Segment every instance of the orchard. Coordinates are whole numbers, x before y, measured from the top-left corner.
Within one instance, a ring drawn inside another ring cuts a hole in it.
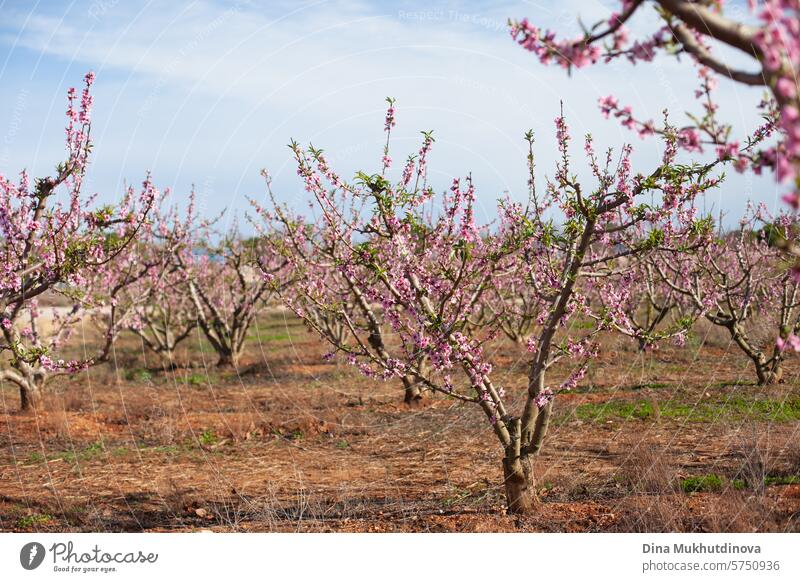
[[[48,177],[0,166],[0,235],[4,243],[0,293],[3,490],[0,496],[0,527],[18,530],[66,531],[218,528],[225,531],[798,531],[800,476],[798,357],[800,350],[800,105],[796,72],[800,64],[800,4],[794,1],[750,2],[745,22],[729,15],[724,1],[623,0],[610,15],[571,39],[537,25],[535,16],[509,20],[510,40],[532,54],[529,67],[599,68],[621,59],[642,67],[676,57],[697,82],[689,107],[650,119],[613,94],[598,98],[596,115],[624,128],[629,142],[576,133],[563,105],[545,133],[519,128],[526,192],[480,192],[477,177],[464,167],[441,188],[436,161],[438,131],[420,131],[417,144],[395,138],[404,116],[403,101],[388,97],[384,115],[373,116],[374,164],[351,173],[337,168],[335,151],[292,140],[287,151],[296,176],[288,194],[264,168],[262,191],[250,193],[246,216],[202,215],[195,193],[157,187],[158,175],[143,171],[140,187],[126,187],[115,204],[103,205],[85,187],[93,159],[93,73],[67,95],[65,154]],[[773,175],[782,193],[777,208],[754,198],[742,216],[724,216],[705,201],[727,192],[729,175]],[[722,84],[764,88],[755,127],[724,120],[717,102]],[[25,508],[20,500],[47,481],[53,492],[39,508]],[[627,28],[647,10],[661,24],[635,39]],[[646,165],[637,162],[638,144],[656,148],[659,156]],[[540,168],[541,152],[555,152],[553,167]],[[478,218],[488,203],[492,220]]]

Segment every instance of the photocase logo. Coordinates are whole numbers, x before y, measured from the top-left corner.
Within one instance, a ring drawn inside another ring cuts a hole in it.
[[[30,542],[23,546],[20,552],[20,562],[23,568],[27,570],[33,570],[40,566],[45,557],[45,549],[43,545],[37,542]]]

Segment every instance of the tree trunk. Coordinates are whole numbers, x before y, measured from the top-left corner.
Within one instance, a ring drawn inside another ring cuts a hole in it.
[[[176,364],[174,361],[174,355],[172,351],[167,349],[164,349],[157,352],[160,362],[162,369],[167,371],[176,369]]]
[[[24,411],[29,411],[38,408],[41,402],[41,391],[39,387],[34,385],[27,386],[20,386],[21,410]]]
[[[238,367],[239,359],[239,354],[230,351],[227,351],[220,353],[219,358],[217,365],[219,367]]]
[[[762,361],[756,360],[755,363],[758,381],[758,385],[769,385],[776,384],[782,381],[783,373],[780,362],[776,362],[769,364]]]
[[[768,361],[764,353],[753,346],[738,323],[735,321],[727,325],[732,338],[737,344],[753,362],[756,369],[756,373],[758,381],[758,385],[768,385],[779,383],[782,379],[781,358],[777,355]]]
[[[507,454],[503,460],[504,480],[508,511],[509,514],[520,515],[531,515],[538,503],[530,458],[527,456],[523,457],[517,456],[510,459]]]
[[[404,403],[409,406],[417,406],[421,404],[423,399],[423,394],[419,387],[419,383],[412,378],[405,376],[403,376],[402,381],[404,388]]]
[[[509,514],[521,515],[532,514],[538,502],[538,498],[536,492],[531,460],[527,448],[522,450],[522,428],[521,419],[516,418],[509,421],[508,426],[510,439],[510,443],[505,449],[505,455],[503,459],[504,481],[507,503],[507,510]]]

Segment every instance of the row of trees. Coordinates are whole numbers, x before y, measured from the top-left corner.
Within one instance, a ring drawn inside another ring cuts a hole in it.
[[[279,264],[271,266],[263,258],[260,241],[240,238],[235,226],[221,234],[214,232],[214,221],[201,220],[194,211],[194,195],[184,212],[170,202],[170,191],[157,191],[148,175],[139,190],[130,187],[117,206],[99,206],[81,190],[89,158],[93,75],[88,74],[80,97],[75,90],[69,90],[66,135],[67,159],[57,166],[55,175],[31,181],[25,171],[16,182],[0,175],[0,236],[3,241],[3,272],[0,276],[0,328],[4,337],[0,346],[5,355],[0,380],[19,386],[22,410],[34,408],[47,381],[58,375],[73,374],[111,359],[114,343],[123,332],[133,333],[168,366],[173,365],[175,347],[198,328],[219,356],[219,365],[237,365],[248,330],[256,314],[275,290],[258,268],[281,270]],[[100,330],[101,344],[97,351],[79,359],[59,359],[77,325],[88,319]]]
[[[182,212],[146,178],[140,190],[130,189],[117,206],[97,208],[80,192],[90,150],[91,74],[81,95],[69,92],[67,158],[53,176],[30,183],[25,173],[15,182],[0,176],[0,227],[5,245],[0,283],[4,362],[0,379],[19,385],[23,408],[34,406],[48,377],[79,371],[108,359],[116,339],[124,332],[134,333],[168,365],[173,365],[176,346],[194,332],[201,332],[219,355],[219,365],[237,365],[250,326],[262,306],[278,300],[330,345],[327,358],[342,358],[375,380],[397,380],[410,404],[431,392],[478,406],[500,448],[509,511],[530,513],[536,500],[531,463],[543,446],[556,394],[576,387],[599,350],[601,334],[623,333],[645,351],[668,339],[682,344],[699,318],[723,329],[752,362],[759,384],[779,382],[786,351],[800,349],[798,278],[787,262],[795,248],[797,196],[787,194],[788,211],[772,217],[763,206],[751,207],[737,229],[725,232],[712,217],[700,214],[698,198],[720,184],[722,167],[758,172],[771,167],[781,179],[794,177],[798,139],[796,89],[791,72],[797,57],[797,6],[792,2],[766,2],[762,11],[765,26],[754,29],[724,18],[721,2],[625,0],[619,13],[589,29],[581,38],[564,42],[525,21],[511,23],[512,36],[542,60],[572,67],[624,56],[634,61],[650,61],[658,50],[691,55],[698,63],[700,86],[695,94],[704,109],[682,126],[639,119],[612,96],[600,99],[601,112],[646,137],[661,139],[663,154],[650,168],[632,169],[632,146],[598,153],[591,135],[584,138],[585,180],[572,167],[571,136],[563,113],[555,119],[555,144],[560,155],[551,178],[537,184],[533,133],[527,133],[529,190],[526,200],[500,199],[494,225],[477,224],[474,209],[476,196],[470,175],[457,180],[440,196],[426,181],[433,136],[424,132],[421,146],[393,176],[390,146],[396,113],[392,99],[385,120],[386,141],[378,174],[359,173],[350,181],[336,173],[321,150],[292,143],[298,171],[313,202],[309,217],[276,202],[267,173],[268,203],[254,203],[250,222],[259,235],[245,240],[234,227],[223,233],[196,215],[193,203]],[[773,94],[762,102],[763,125],[734,141],[733,128],[718,119],[714,94],[717,73],[747,84],[764,84]],[[508,340],[529,363],[526,387],[502,386],[496,380],[494,346]],[[57,357],[77,322],[88,317],[101,329],[103,341],[97,353],[69,362]],[[654,4],[665,24],[649,38],[631,43],[623,25],[646,4]],[[756,75],[733,70],[713,55],[707,37],[748,52],[762,67]],[[62,296],[68,305],[44,320],[40,297]],[[692,164],[679,159],[686,151],[696,159]]]
[[[133,333],[168,366],[174,365],[174,349],[194,331],[202,333],[219,356],[219,365],[238,365],[248,329],[262,306],[280,300],[331,346],[325,357],[344,359],[370,378],[397,379],[409,404],[431,391],[479,406],[501,448],[509,506],[513,512],[530,512],[534,502],[531,462],[543,445],[556,394],[577,386],[598,351],[600,333],[624,333],[644,351],[669,338],[681,344],[698,318],[722,327],[752,361],[759,384],[779,382],[786,347],[796,345],[800,318],[798,283],[785,264],[784,246],[796,227],[793,214],[769,215],[764,207],[752,207],[738,229],[723,233],[710,217],[698,214],[697,198],[720,183],[717,169],[730,161],[721,157],[705,165],[677,163],[681,132],[666,122],[660,130],[664,156],[644,174],[631,169],[631,146],[597,155],[591,135],[582,144],[591,180],[579,181],[571,164],[571,137],[564,116],[555,119],[556,145],[561,155],[553,176],[540,186],[536,181],[533,134],[527,133],[529,192],[524,204],[505,197],[498,202],[496,225],[479,225],[474,218],[475,191],[470,177],[454,180],[448,192],[438,196],[425,179],[433,135],[424,132],[420,150],[406,159],[398,180],[391,181],[390,139],[396,113],[391,100],[385,123],[387,139],[380,172],[346,181],[331,168],[322,150],[292,146],[298,169],[315,208],[308,218],[275,200],[267,173],[268,204],[256,204],[250,220],[258,235],[245,240],[234,227],[221,234],[194,213],[194,196],[182,212],[146,178],[140,190],[129,189],[118,206],[92,210],[80,187],[89,155],[90,75],[77,113],[70,104],[66,159],[55,178],[38,179],[32,187],[24,173],[18,183],[1,180],[5,257],[2,324],[6,361],[1,378],[19,386],[22,408],[34,407],[49,377],[73,373],[107,360],[121,333]],[[507,340],[530,363],[524,397],[493,380],[495,344]],[[76,324],[88,317],[103,333],[99,351],[80,360],[57,359]],[[40,308],[37,301],[44,295],[64,297],[68,308]],[[553,378],[553,365],[566,362],[570,373]],[[754,337],[754,322],[772,329]]]

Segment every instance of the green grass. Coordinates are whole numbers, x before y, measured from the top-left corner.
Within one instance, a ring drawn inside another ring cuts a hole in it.
[[[277,342],[289,340],[292,337],[287,333],[282,333],[278,332],[280,333],[264,334],[265,335],[255,334],[249,335],[248,338],[256,341],[267,342]]]
[[[33,527],[37,525],[41,525],[55,520],[55,518],[48,514],[36,514],[28,516],[22,517],[17,520],[16,524],[18,528],[24,528]]]
[[[39,452],[32,452],[28,457],[27,461],[31,463],[39,463],[45,461],[45,457]]]
[[[129,381],[140,382],[150,382],[152,379],[152,374],[148,370],[141,368],[134,368],[136,369],[127,370],[124,375],[125,379]]]
[[[705,475],[692,476],[681,480],[681,488],[685,493],[702,492],[718,492],[724,489],[729,485],[736,490],[743,490],[747,488],[747,483],[742,479],[735,479],[728,481],[727,479],[716,474],[709,474]],[[785,485],[800,484],[800,475],[789,475],[785,476],[766,476],[764,479],[764,486],[777,485]]]
[[[76,451],[71,450],[48,455],[47,460],[62,460],[69,464],[73,464],[80,461],[86,461],[95,459],[103,455],[105,451],[103,444],[100,440],[89,445],[84,449]],[[39,462],[44,461],[44,457],[38,455]],[[30,458],[34,457],[33,453]]]
[[[294,429],[290,432],[283,432],[277,428],[273,428],[271,432],[276,436],[286,440],[299,440],[303,439],[305,435],[301,429],[297,428]],[[345,441],[338,441],[341,442],[347,442]],[[339,443],[337,443],[338,448]]]
[[[685,493],[702,492],[717,492],[722,490],[725,485],[725,480],[721,477],[715,474],[710,474],[706,475],[694,476],[681,480],[681,488]]]
[[[630,390],[657,389],[667,388],[672,385],[668,383],[658,382],[646,382],[644,383],[636,384],[629,387]]]
[[[201,445],[212,445],[216,443],[218,439],[216,435],[212,429],[208,429],[201,433],[199,438]]]
[[[653,381],[655,382],[649,382],[639,383],[627,386],[601,386],[591,383],[580,386],[572,390],[573,393],[601,393],[619,390],[621,388],[625,390],[638,391],[648,389],[659,389],[670,388],[672,384]]]
[[[787,476],[769,476],[765,477],[764,483],[768,486],[773,485],[789,485],[800,484],[800,475],[789,475]]]
[[[98,441],[93,443],[84,449],[84,454],[89,456],[93,456],[102,452],[103,448],[102,442]]]
[[[457,503],[462,501],[470,497],[472,493],[469,489],[452,486],[453,493],[447,497],[442,500],[442,504],[446,507],[451,507]]]
[[[739,396],[715,401],[704,401],[694,404],[681,403],[672,400],[658,403],[660,417],[695,422],[708,422],[720,420],[757,420],[769,422],[788,422],[800,420],[800,398],[785,400],[759,399]],[[647,420],[655,416],[652,402],[648,400],[614,400],[604,403],[589,403],[578,406],[574,412],[579,420],[604,423],[610,420]]]
[[[194,373],[187,377],[187,383],[193,386],[198,386],[206,384],[208,381],[208,377],[203,374]]]
[[[575,411],[576,417],[582,420],[598,422],[605,422],[612,419],[622,418],[626,420],[635,419],[645,419],[652,415],[653,411],[651,403],[646,401],[610,401],[606,403],[591,403],[578,406]]]

